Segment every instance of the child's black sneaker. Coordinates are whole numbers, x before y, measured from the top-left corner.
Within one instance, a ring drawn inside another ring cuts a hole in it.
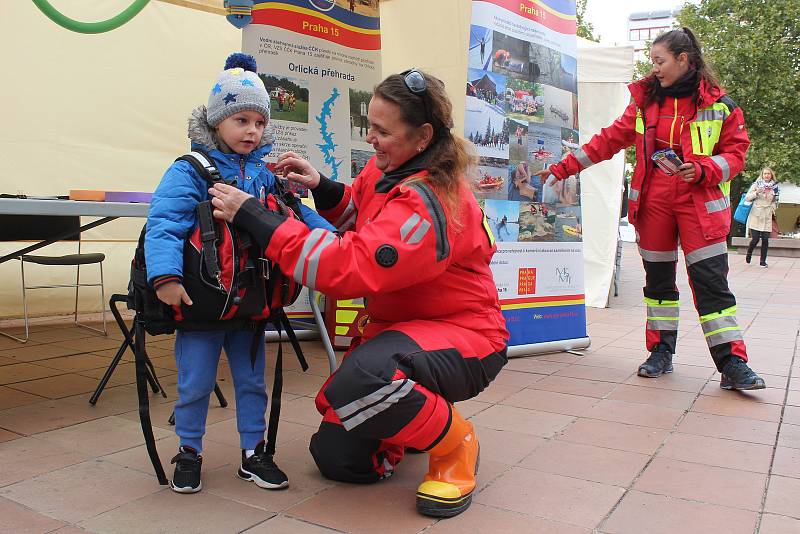
[[[177,455],[170,462],[176,465],[175,470],[170,485],[173,491],[180,493],[194,493],[198,492],[202,489],[201,478],[201,473],[202,457],[198,455],[196,450],[187,446],[181,446]]]
[[[287,475],[274,463],[273,456],[265,452],[266,445],[263,440],[256,446],[254,454],[248,458],[245,457],[245,451],[242,451],[242,460],[241,467],[238,469],[237,476],[244,480],[253,481],[257,486],[267,489],[282,489],[288,487],[289,484]]]

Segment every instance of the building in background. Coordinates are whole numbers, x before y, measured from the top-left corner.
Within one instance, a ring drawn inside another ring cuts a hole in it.
[[[630,14],[628,20],[628,43],[633,46],[636,60],[646,60],[645,53],[647,43],[651,41],[660,34],[671,29],[681,8],[677,7],[670,9],[639,12]]]

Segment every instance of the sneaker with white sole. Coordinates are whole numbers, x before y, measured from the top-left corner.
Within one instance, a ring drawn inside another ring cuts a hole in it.
[[[186,494],[199,492],[202,488],[201,475],[202,458],[193,447],[181,446],[177,455],[171,459],[171,463],[176,464],[175,470],[170,485],[171,489],[176,492]]]
[[[244,480],[253,481],[257,486],[267,489],[282,489],[288,487],[289,484],[287,475],[275,464],[272,455],[265,453],[266,445],[263,440],[255,447],[255,453],[248,458],[245,457],[245,451],[242,451],[242,462],[240,467],[237,472],[237,476]]]

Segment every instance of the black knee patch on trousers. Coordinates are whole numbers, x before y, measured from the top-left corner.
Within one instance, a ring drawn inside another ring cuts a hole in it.
[[[679,292],[676,286],[676,270],[677,262],[651,262],[643,260],[643,264],[646,276],[646,282],[643,291],[645,297],[657,300],[668,300],[675,301],[679,300]]]
[[[346,431],[339,425],[323,421],[318,430],[311,438],[309,449],[321,474],[328,479],[345,482],[364,484],[377,482],[380,478],[373,465],[372,456],[380,445],[380,440],[361,437]]]
[[[688,266],[687,269],[693,288],[697,305],[697,310],[700,315],[704,315],[726,309],[735,305],[736,301],[729,288],[727,279],[728,269],[728,257],[726,253],[699,261]]]

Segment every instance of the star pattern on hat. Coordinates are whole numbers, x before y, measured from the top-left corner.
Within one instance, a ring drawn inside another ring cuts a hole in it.
[[[236,94],[228,93],[227,94],[223,99],[226,105],[231,103],[236,102]]]
[[[213,95],[220,93],[222,89],[220,84],[218,83],[214,85],[212,89],[212,94],[215,94]]]
[[[251,80],[247,79],[242,79],[241,81],[241,85],[244,86],[249,86],[253,87],[254,85],[254,84]]]

